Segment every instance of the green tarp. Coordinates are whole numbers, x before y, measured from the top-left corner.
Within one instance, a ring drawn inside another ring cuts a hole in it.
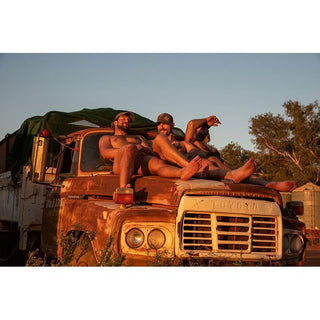
[[[128,110],[117,110],[110,108],[99,108],[95,109],[83,109],[79,111],[71,112],[65,112],[51,111],[42,116],[38,116],[32,117],[24,121],[20,128],[16,133],[16,137],[8,156],[8,161],[14,182],[16,178],[17,173],[21,170],[22,166],[28,162],[31,156],[32,151],[33,137],[41,133],[45,129],[49,131],[50,135],[56,137],[69,134],[76,131],[95,126],[104,127],[109,127],[116,114]],[[142,116],[133,112],[135,116],[135,120],[132,126],[132,133],[143,131],[151,131],[156,130],[156,126],[155,122]],[[49,158],[52,159],[58,153],[59,145],[51,139],[52,140],[49,146]],[[175,129],[175,134],[183,136],[183,132],[179,129]],[[82,123],[85,121],[90,123]]]

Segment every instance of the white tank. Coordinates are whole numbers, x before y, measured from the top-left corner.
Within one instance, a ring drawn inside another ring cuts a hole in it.
[[[303,221],[306,225],[306,229],[320,229],[320,187],[312,183],[308,183],[296,189],[292,193],[292,201],[304,201],[304,215],[300,217],[299,215],[299,220]]]

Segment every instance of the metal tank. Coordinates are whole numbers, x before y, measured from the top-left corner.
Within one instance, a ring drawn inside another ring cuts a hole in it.
[[[292,193],[292,201],[304,201],[304,216],[299,216],[299,220],[305,223],[307,229],[320,229],[320,187],[312,183],[308,183],[296,189]]]

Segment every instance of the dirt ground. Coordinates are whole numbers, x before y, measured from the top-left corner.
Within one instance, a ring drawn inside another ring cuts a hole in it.
[[[320,244],[314,245],[312,246],[308,244],[307,246],[305,260],[305,266],[320,266]]]

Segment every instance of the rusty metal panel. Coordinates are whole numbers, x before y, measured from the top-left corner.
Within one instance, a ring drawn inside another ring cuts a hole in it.
[[[56,230],[56,242],[61,233],[66,234],[69,230],[74,230],[76,226],[83,230],[93,231],[97,233],[92,243],[93,249],[98,256],[100,250],[104,249],[110,236],[113,238],[113,249],[115,253],[121,253],[121,244],[120,244],[122,225],[125,224],[143,225],[147,224],[156,226],[160,224],[164,224],[175,225],[176,211],[154,208],[150,206],[136,205],[129,206],[125,209],[120,209],[120,205],[110,200],[95,200],[73,199],[65,199],[61,199],[61,204],[58,216],[51,211],[46,210],[43,227],[43,234],[47,229],[46,224],[53,223],[53,216],[58,217],[58,226]],[[51,245],[44,242],[43,246],[48,250],[54,248],[53,242],[54,238],[52,233],[49,240],[48,234],[43,240],[51,241]],[[58,247],[57,255],[62,256],[61,248]],[[51,221],[49,218],[51,215]]]
[[[183,181],[179,179],[173,179],[163,178],[156,176],[147,176],[149,177],[137,178],[135,182],[135,199],[138,201],[151,203],[155,204],[172,206],[177,207],[179,204],[181,196],[186,190],[200,189],[205,188],[211,188],[224,187],[224,184],[221,182],[210,180],[191,179],[187,181]]]
[[[232,196],[231,192],[237,193],[241,196],[253,197],[265,199],[272,199],[282,206],[282,200],[280,194],[274,190],[260,186],[244,184],[230,184],[213,180],[195,179],[191,179],[187,181],[183,181],[179,179],[170,179],[157,176],[135,176],[132,178],[135,194],[135,202],[145,202],[155,204],[173,206],[178,206],[182,194],[187,191],[190,192],[216,191],[223,195],[224,190],[227,196]],[[75,177],[66,179],[62,182],[64,186],[61,190],[62,196],[68,195],[69,196],[89,196],[91,195],[112,196],[116,188],[119,187],[119,175],[109,174],[100,174],[102,175]]]
[[[61,189],[61,197],[68,196],[84,196],[84,195],[88,196],[92,195],[99,196],[97,195],[104,196],[112,196],[116,188],[119,187],[119,175],[115,175],[100,175],[92,176],[74,177],[65,179],[62,184],[63,186]]]

